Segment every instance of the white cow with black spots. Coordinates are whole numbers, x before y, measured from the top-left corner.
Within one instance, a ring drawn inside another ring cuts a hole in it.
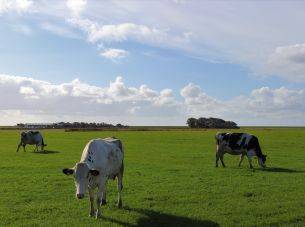
[[[47,146],[44,142],[42,135],[39,131],[29,131],[25,132],[22,132],[20,136],[20,142],[17,148],[17,153],[22,145],[23,147],[24,152],[26,151],[25,148],[25,147],[27,144],[32,145],[36,145],[36,147],[34,151],[38,151],[38,147],[40,146],[41,150],[44,151],[44,147]]]
[[[228,153],[232,155],[240,155],[240,159],[239,166],[240,166],[243,160],[244,156],[247,156],[249,162],[250,168],[253,168],[252,163],[252,159],[255,155],[258,159],[258,162],[260,166],[264,168],[267,156],[262,153],[258,139],[256,136],[245,133],[217,133],[215,137],[216,141],[216,167],[218,167],[218,160],[220,159],[224,168],[225,166],[223,159],[224,153]]]
[[[90,216],[94,216],[97,218],[101,217],[101,206],[106,204],[106,184],[108,179],[114,180],[116,176],[118,180],[118,201],[117,205],[120,209],[122,205],[121,193],[123,186],[122,182],[123,178],[124,164],[123,165],[124,154],[122,144],[120,140],[115,138],[106,138],[104,139],[94,139],[88,142],[83,151],[81,159],[73,168],[69,168],[63,169],[63,173],[67,175],[74,175],[76,190],[76,197],[79,199],[83,199],[87,188],[88,188],[90,203]],[[98,187],[97,200],[97,212],[94,208],[94,188]]]

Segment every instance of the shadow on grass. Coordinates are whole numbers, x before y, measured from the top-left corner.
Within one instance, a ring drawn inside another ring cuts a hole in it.
[[[50,154],[61,153],[58,151],[48,150],[40,151],[42,150],[38,151],[34,151],[31,153],[40,154]]]
[[[299,170],[290,169],[286,168],[274,167],[268,167],[264,168],[260,168],[254,169],[257,171],[272,172],[287,173],[305,173],[305,171]]]
[[[145,216],[138,219],[136,224],[131,224],[127,223],[111,218],[103,218],[114,223],[119,224],[125,226],[135,227],[144,226],[152,227],[155,226],[164,226],[168,227],[175,226],[173,227],[184,226],[205,227],[217,227],[221,226],[217,223],[209,220],[199,220],[193,219],[186,217],[177,216],[147,209],[124,207],[123,209],[128,211],[131,212],[135,212]]]

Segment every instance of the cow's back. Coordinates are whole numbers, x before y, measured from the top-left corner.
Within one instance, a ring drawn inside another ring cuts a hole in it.
[[[100,170],[102,174],[107,175],[112,174],[118,172],[120,168],[123,161],[124,155],[121,149],[122,145],[120,140],[116,139],[111,140],[107,138],[108,139],[94,139],[88,142],[83,151],[81,162],[86,162],[90,168]]]
[[[125,152],[123,150],[123,146],[121,140],[114,137],[110,137],[102,139],[107,142],[112,143],[119,147],[121,151],[121,152]]]
[[[28,131],[26,132],[22,132],[21,135],[21,140],[24,144],[28,144],[32,145],[35,144],[39,144],[43,143],[43,139],[41,133],[38,131]]]

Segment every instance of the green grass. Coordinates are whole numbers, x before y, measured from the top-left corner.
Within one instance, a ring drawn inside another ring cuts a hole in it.
[[[249,170],[246,158],[241,168],[237,167],[239,156],[225,155],[226,168],[215,168],[215,145],[214,136],[217,130],[193,131],[138,131],[66,132],[59,130],[49,130],[43,131],[48,150],[47,154],[33,153],[34,147],[27,146],[27,152],[20,151],[16,154],[16,149],[20,132],[12,130],[0,130],[0,226],[100,226],[102,222],[104,226],[246,226],[305,226],[305,128],[244,128],[240,130],[258,135],[264,153],[268,155],[266,172],[259,169],[255,161],[255,171]],[[117,193],[116,182],[108,181],[107,205],[103,209],[103,217],[100,221],[88,217],[89,209],[88,198],[80,201],[75,198],[75,190],[73,179],[62,174],[61,170],[65,167],[72,167],[80,158],[83,147],[90,138],[116,136],[122,139],[125,146],[125,170],[123,196],[123,209],[119,210],[115,207]]]

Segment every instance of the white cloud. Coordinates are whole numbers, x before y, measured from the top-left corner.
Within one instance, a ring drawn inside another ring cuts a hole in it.
[[[180,93],[183,98],[185,99],[185,103],[187,104],[190,109],[192,109],[192,106],[198,106],[203,109],[205,109],[209,111],[213,109],[214,106],[221,105],[221,103],[215,99],[207,95],[203,92],[199,86],[192,83],[188,84],[188,85],[181,89]]]
[[[84,10],[86,8],[87,2],[86,0],[67,0],[66,4],[68,8],[74,16],[77,16],[81,14]]]
[[[182,1],[181,5],[173,1],[95,1],[73,0],[64,1],[54,0],[50,5],[46,1],[14,0],[0,0],[0,14],[4,12],[33,12],[37,17],[30,18],[39,21],[38,18],[46,16],[57,21],[59,27],[67,26],[63,21],[68,21],[73,25],[85,32],[87,40],[98,45],[102,43],[105,48],[113,48],[112,43],[131,41],[153,46],[182,50],[184,54],[199,58],[211,62],[223,62],[241,64],[251,69],[257,74],[266,73],[275,74],[291,81],[304,81],[303,67],[297,61],[298,57],[289,60],[277,52],[278,48],[301,48],[295,43],[304,43],[305,37],[305,30],[301,29],[305,15],[305,6],[300,2],[272,1],[263,3],[254,1],[246,2],[213,1],[203,4],[197,1]],[[62,28],[50,28],[54,33],[66,35]],[[286,68],[277,63],[277,59],[290,67]],[[264,65],[269,60],[269,66]],[[267,67],[268,71],[262,69]],[[260,17],[255,16],[259,13]]]
[[[99,54],[102,56],[109,59],[114,60],[124,58],[129,54],[128,51],[121,49],[109,48],[111,49],[106,49],[102,52]]]
[[[187,115],[190,116],[201,117],[199,116],[217,117],[232,120],[244,125],[305,125],[305,120],[304,116],[305,108],[305,90],[293,90],[283,87],[276,89],[272,89],[268,87],[264,87],[253,90],[249,96],[240,96],[227,101],[218,100],[205,94],[199,86],[191,83],[181,90],[181,95],[184,99],[184,103],[187,111]]]
[[[31,87],[21,86],[19,91],[21,95],[22,94],[27,95],[31,95],[35,94],[35,92],[33,88]]]
[[[109,119],[113,121],[116,119],[118,123],[121,119],[125,119],[125,123],[130,123],[128,116],[135,122],[137,118],[143,121],[151,118],[157,112],[163,112],[164,119],[170,116],[174,111],[177,115],[178,111],[175,106],[166,99],[171,96],[170,92],[166,90],[161,92],[155,91],[142,84],[139,88],[131,87],[127,87],[124,83],[122,77],[118,77],[106,87],[99,87],[87,84],[77,79],[67,83],[55,84],[26,77],[22,77],[5,75],[0,75],[0,111],[17,111],[26,115],[37,115],[39,119],[43,119],[48,122],[54,119],[60,119],[60,116],[64,116],[71,121],[76,118],[93,119],[101,121]],[[25,121],[22,117],[14,119],[6,119],[9,122]],[[5,117],[0,121],[5,123]]]
[[[40,24],[41,28],[56,35],[57,35],[69,38],[73,38],[77,39],[81,37],[70,29],[64,26],[60,26],[56,24],[48,22],[44,22]]]
[[[155,46],[159,46],[167,48],[173,48],[180,45],[187,45],[191,36],[191,33],[184,33],[181,35],[171,35],[165,30],[160,29],[140,24],[130,23],[108,24],[101,24],[97,22],[93,21],[89,19],[82,19],[78,17],[74,17],[67,20],[71,25],[75,26],[83,31],[87,34],[87,40],[92,43],[97,43],[98,47],[108,45],[108,46],[114,43],[120,43],[128,41],[134,41],[145,44]],[[115,58],[111,56],[122,56],[122,55],[126,56],[126,52],[123,52],[113,48],[109,48],[107,52],[107,50],[102,53],[102,56],[110,58]]]
[[[197,1],[182,1],[181,5],[173,1],[95,1],[73,0],[64,1],[56,0],[52,1],[53,4],[48,4],[44,1],[16,0],[0,0],[0,14],[4,12],[34,12],[36,17],[30,19],[38,20],[46,16],[59,24],[46,25],[45,29],[59,35],[74,38],[70,34],[71,24],[85,33],[86,40],[109,49],[113,49],[113,44],[119,43],[135,42],[155,47],[178,50],[186,55],[212,62],[222,62],[240,64],[249,68],[256,74],[274,74],[290,81],[304,82],[304,66],[298,61],[304,59],[297,56],[290,58],[277,50],[284,48],[283,52],[300,51],[303,44],[296,45],[296,43],[304,43],[305,37],[305,30],[301,29],[305,15],[305,6],[300,2],[271,1],[262,3],[254,1],[248,2],[238,2],[216,1],[201,4]],[[70,22],[67,27],[66,21]],[[255,16],[259,13],[260,17]]]
[[[102,42],[120,42],[128,40],[134,40],[142,42],[160,42],[167,37],[165,32],[155,28],[151,28],[144,25],[140,25],[132,23],[111,24],[105,25],[101,25],[88,19],[73,18],[68,20],[72,24],[80,28],[87,33],[88,37],[88,41],[95,43],[99,41]]]
[[[76,79],[66,83],[56,84],[31,78],[5,75],[0,75],[0,102],[1,124],[11,124],[28,121],[37,122],[48,122],[65,120],[70,121],[78,120],[120,122],[125,124],[144,125],[183,125],[188,117],[218,117],[228,120],[232,120],[244,125],[305,125],[304,113],[305,109],[305,91],[289,89],[283,87],[275,89],[264,87],[254,90],[247,96],[239,96],[227,101],[219,100],[208,95],[196,84],[191,83],[181,89],[181,98],[176,98],[171,89],[164,89],[160,91],[153,90],[146,85],[142,85],[137,88],[126,86],[122,77],[118,77],[107,86],[101,87],[88,84]]]
[[[269,57],[268,61],[266,65],[266,71],[271,74],[275,74],[279,75],[284,78],[291,81],[301,82],[305,82],[305,44],[297,44],[293,45],[277,47],[274,51]]]
[[[11,11],[15,11],[19,13],[27,12],[29,10],[33,3],[33,1],[27,0],[0,0],[0,14],[3,13]]]

